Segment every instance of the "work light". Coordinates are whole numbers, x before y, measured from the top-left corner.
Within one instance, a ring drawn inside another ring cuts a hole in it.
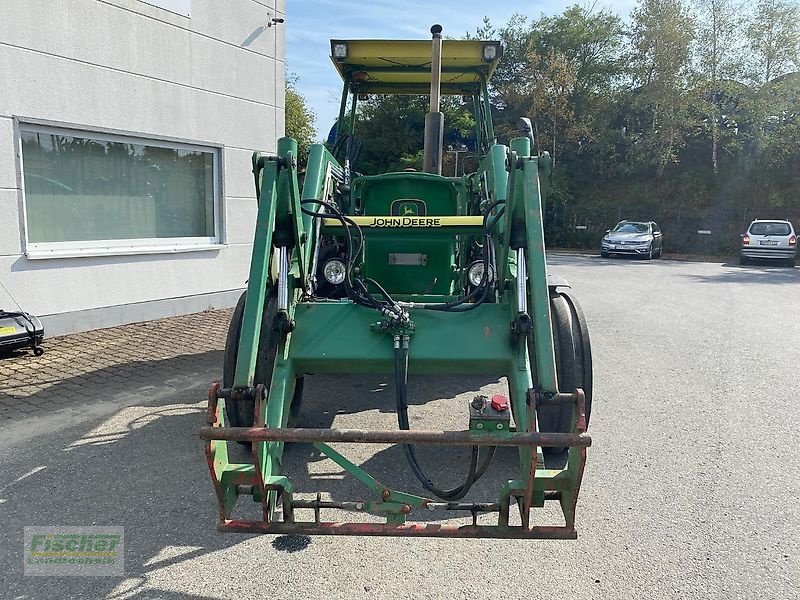
[[[348,54],[348,48],[346,43],[340,42],[332,42],[332,55],[335,59],[339,60],[343,60],[347,58]]]
[[[482,54],[482,58],[483,62],[491,62],[499,58],[501,50],[499,44],[493,43],[483,44]]]
[[[336,259],[331,259],[324,264],[323,271],[323,275],[328,282],[334,285],[338,285],[344,282],[346,274],[346,267],[343,261]]]
[[[483,282],[485,267],[483,259],[471,264],[468,271],[468,277],[471,284],[477,287]],[[489,265],[488,275],[485,282],[488,283],[492,281],[494,276],[492,265]]]

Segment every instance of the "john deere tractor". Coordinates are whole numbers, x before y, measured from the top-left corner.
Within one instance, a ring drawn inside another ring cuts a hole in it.
[[[232,532],[575,539],[575,510],[590,438],[586,432],[592,400],[591,351],[585,318],[567,284],[548,279],[542,219],[542,200],[552,164],[547,153],[533,154],[530,120],[521,119],[520,134],[505,145],[495,142],[488,83],[503,53],[500,42],[442,40],[440,25],[431,29],[432,41],[331,40],[331,59],[343,82],[341,108],[332,144],[311,146],[302,187],[298,184],[297,143],[288,137],[278,140],[276,156],[255,152],[253,162],[258,209],[247,289],[233,315],[225,352],[224,379],[209,389],[207,424],[200,432],[218,501],[220,530]],[[397,427],[390,430],[297,428],[288,426],[300,408],[304,374],[384,374],[393,378]],[[358,101],[366,95],[430,95],[430,111],[425,117],[423,169],[364,176],[358,171]],[[415,374],[486,375],[507,379],[508,395],[474,395],[450,421],[464,426],[451,432],[410,428],[408,377]],[[286,442],[309,444],[363,485],[363,495],[343,500],[321,492],[309,499],[282,468]],[[444,118],[439,106],[442,94],[460,97],[474,114],[476,171],[460,177],[442,176]],[[343,443],[400,445],[419,486],[402,492],[393,485],[399,473],[371,474],[340,452]],[[462,485],[446,489],[427,475],[416,449],[421,444],[470,448]],[[466,501],[475,482],[486,473],[498,447],[514,447],[513,476],[499,485],[494,498]],[[564,519],[550,525],[533,524],[532,513],[549,501],[559,505]],[[236,518],[237,503],[243,496],[260,504],[260,519]],[[236,453],[246,444],[250,457],[243,462],[230,462]]]

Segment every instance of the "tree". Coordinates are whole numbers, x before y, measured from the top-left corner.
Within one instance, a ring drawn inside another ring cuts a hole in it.
[[[565,55],[552,49],[544,57],[533,52],[529,54],[528,61],[522,72],[520,81],[509,85],[503,89],[504,96],[512,105],[520,107],[520,114],[531,115],[534,125],[534,138],[538,150],[549,150],[555,162],[557,149],[561,150],[556,140],[567,136],[574,123],[574,110],[570,100],[575,89],[576,79],[575,70]],[[539,138],[546,138],[545,143]]]
[[[534,44],[539,55],[545,55],[551,52],[559,53],[570,65],[575,77],[575,83],[571,100],[579,118],[586,112],[591,110],[593,96],[605,94],[616,81],[621,71],[620,51],[623,39],[623,30],[620,18],[606,10],[593,12],[594,6],[584,7],[577,4],[566,9],[563,14],[550,17],[543,17],[534,24]]]
[[[305,99],[296,89],[297,76],[290,76],[286,78],[285,103],[285,135],[294,139],[298,142],[298,163],[303,166],[307,162],[310,145],[314,143],[316,134],[314,126],[317,117],[308,107]]]
[[[727,115],[723,114],[723,105],[731,90],[732,80],[736,80],[742,71],[742,58],[738,36],[740,21],[738,14],[741,8],[732,0],[700,0],[695,23],[697,28],[696,46],[698,79],[696,87],[700,111],[705,114],[704,127],[711,136],[711,163],[714,174],[719,171],[718,153],[720,130],[730,130],[734,122]]]
[[[369,174],[401,170],[408,167],[421,168],[424,133],[424,119],[429,107],[429,98],[425,96],[393,96],[373,95],[359,105],[355,134],[363,144],[363,149],[355,168],[359,172]],[[460,98],[444,95],[440,101],[445,123],[444,142],[445,149],[448,145],[461,146],[472,142],[475,121],[466,106],[461,103]]]
[[[788,72],[800,62],[800,4],[792,0],[758,0],[753,18],[746,30],[746,34],[755,62],[752,77],[756,82],[767,83],[775,78]]]
[[[686,91],[690,60],[690,49],[693,38],[693,24],[680,0],[640,0],[632,15],[630,66],[633,83],[637,87],[633,91],[631,129],[637,137],[636,144],[639,159],[654,165],[658,176],[662,175],[667,165],[678,161],[678,149],[683,146],[687,128],[687,102]]]
[[[508,123],[508,128],[515,128],[516,117],[525,114],[533,119],[538,148],[550,150],[554,156],[556,147],[570,154],[580,154],[596,136],[611,96],[611,90],[619,76],[621,68],[622,23],[619,17],[607,11],[594,12],[593,8],[574,5],[561,14],[532,21],[521,15],[515,15],[497,33],[505,48],[503,59],[493,79],[494,101],[505,113],[499,121]]]

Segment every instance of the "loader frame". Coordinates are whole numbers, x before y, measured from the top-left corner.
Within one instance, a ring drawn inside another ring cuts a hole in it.
[[[321,143],[311,147],[302,192],[298,183],[297,143],[289,138],[279,139],[277,155],[253,154],[258,209],[250,270],[238,344],[234,382],[228,389],[214,383],[208,394],[207,426],[200,432],[218,501],[219,530],[246,533],[575,539],[575,513],[588,447],[585,395],[581,389],[559,390],[550,303],[554,286],[548,284],[542,217],[542,191],[551,167],[549,155],[532,156],[529,138],[514,138],[508,146],[489,142],[493,137],[485,72],[477,70],[477,83],[471,87],[479,144],[485,145],[477,172],[464,178],[463,184],[492,202],[485,215],[467,207],[462,214],[408,219],[347,214],[371,239],[398,234],[434,236],[475,235],[492,225],[497,245],[496,300],[464,313],[416,310],[414,302],[448,302],[448,297],[407,297],[408,320],[385,320],[378,312],[345,299],[318,299],[312,294],[318,236],[337,234],[349,226],[341,220],[315,218],[316,202],[349,201],[345,169]],[[507,377],[514,428],[449,431],[376,431],[292,428],[288,426],[295,377],[308,373],[392,373],[400,346],[408,353],[407,374],[488,374]],[[518,448],[517,476],[505,482],[492,502],[450,502],[397,490],[373,476],[332,447],[338,443],[495,447],[506,446]],[[365,486],[365,496],[353,499],[301,499],[281,467],[285,443],[308,443]],[[266,301],[277,292],[278,312],[273,323],[267,323],[278,337],[270,383],[254,381]],[[537,412],[546,405],[566,405],[571,411],[569,432],[538,432]],[[247,398],[254,402],[254,427],[228,427],[225,405]],[[534,525],[531,512],[548,501],[559,503],[564,524]],[[261,504],[261,520],[238,519],[233,515],[238,498],[250,497]],[[415,514],[470,517],[471,524],[414,523]],[[563,468],[546,468],[542,448],[569,448]],[[326,521],[323,513],[333,510],[377,516],[379,521]],[[228,443],[250,442],[252,462],[231,463]],[[346,78],[339,123],[343,123],[350,93],[353,107],[360,92],[357,82]],[[518,506],[520,520],[511,519],[511,503]],[[397,176],[412,181],[424,174],[407,173]],[[278,280],[273,279],[273,261],[277,263]]]

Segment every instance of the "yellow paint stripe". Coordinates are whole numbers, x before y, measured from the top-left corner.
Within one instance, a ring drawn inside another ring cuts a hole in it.
[[[56,551],[44,552],[34,551],[30,553],[31,556],[40,557],[112,557],[117,556],[117,552],[79,552],[64,550],[66,551]]]
[[[475,216],[410,217],[390,216],[361,216],[359,217],[349,217],[353,222],[362,227],[391,228],[428,228],[451,227],[483,227],[483,217]],[[324,227],[341,227],[342,223],[337,219],[329,218],[324,220]]]

